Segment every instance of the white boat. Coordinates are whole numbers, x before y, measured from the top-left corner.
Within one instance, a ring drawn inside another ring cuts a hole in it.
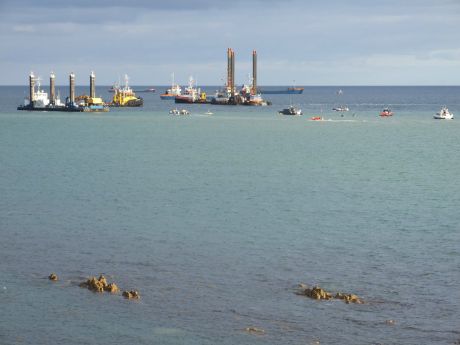
[[[333,108],[332,110],[339,112],[345,112],[349,111],[349,108],[345,105],[340,105],[338,106]],[[338,99],[343,96],[343,91],[340,89],[336,92]]]
[[[291,106],[280,111],[278,113],[282,115],[302,115],[302,110],[291,105]]]
[[[191,113],[188,110],[184,109],[178,110],[180,109],[175,108],[171,110],[170,109],[169,114],[174,115],[188,115]]]
[[[340,107],[336,107],[331,110],[333,110],[339,112],[345,112],[349,111],[349,108],[346,106],[338,106]]]
[[[172,83],[171,88],[166,90],[165,93],[161,94],[160,97],[162,100],[173,99],[177,96],[180,96],[182,92],[182,90],[180,86],[174,82],[174,73],[172,73]]]
[[[208,115],[214,115],[212,114],[214,113],[209,110],[203,114]]]
[[[451,114],[446,106],[443,106],[440,111],[441,112],[436,113],[433,117],[435,118],[433,119],[443,119],[450,120],[454,118],[454,116],[452,112]]]

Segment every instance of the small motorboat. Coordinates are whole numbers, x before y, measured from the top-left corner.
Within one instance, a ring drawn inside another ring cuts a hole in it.
[[[333,110],[339,112],[345,112],[349,111],[349,108],[346,106],[338,106],[340,107],[336,107],[331,110]]]
[[[321,116],[314,116],[309,119],[312,121],[322,121],[323,119],[323,117]]]
[[[209,110],[208,111],[203,114],[205,115],[213,115],[214,113]]]
[[[184,109],[178,110],[180,109],[174,108],[169,111],[169,114],[174,115],[188,115],[191,113],[188,110]]]
[[[302,115],[302,110],[291,105],[291,106],[280,111],[277,113],[284,115]]]
[[[439,112],[434,115],[434,119],[443,119],[450,120],[454,118],[454,116],[452,112],[451,114],[446,106],[443,106]]]
[[[393,116],[393,113],[390,108],[384,108],[380,114],[381,117],[388,117]]]
[[[169,111],[169,114],[174,115],[188,115],[191,113],[188,110],[184,109],[178,110],[180,109],[174,108]]]
[[[148,89],[139,90],[135,92],[148,92],[155,93],[156,91],[156,89],[154,88],[146,88]]]

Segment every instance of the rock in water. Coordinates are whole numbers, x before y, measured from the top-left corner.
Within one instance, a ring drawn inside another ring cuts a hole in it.
[[[140,299],[140,295],[138,291],[134,290],[130,290],[132,291],[124,291],[122,294],[122,296],[128,299]]]
[[[122,296],[128,299],[131,299],[132,297],[131,293],[128,291],[123,291]]]
[[[106,278],[101,274],[98,279],[98,280],[103,287],[104,288],[108,285],[107,282]]]
[[[340,299],[344,301],[344,302],[348,304],[350,303],[363,304],[363,302],[357,295],[351,294],[337,293],[335,296],[336,299]]]
[[[325,300],[338,299],[343,300],[346,304],[352,303],[361,304],[365,303],[356,295],[352,294],[336,293],[335,296],[328,292],[318,286],[311,288],[307,285],[302,283],[298,287],[297,294],[309,297],[313,299],[320,300]]]
[[[307,296],[313,299],[322,300],[328,300],[332,298],[332,295],[323,289],[318,286],[316,286],[310,289],[308,285],[304,284],[300,283],[302,284],[299,284],[299,289],[298,294]]]
[[[111,283],[109,284],[105,287],[104,288],[105,291],[112,293],[117,293],[119,290],[118,286],[114,283]]]
[[[91,278],[87,280],[87,286],[89,290],[96,292],[102,292],[104,291],[104,287],[102,283],[97,279],[95,277],[91,277]]]
[[[254,334],[263,334],[266,332],[263,329],[255,327],[246,327],[245,330],[246,332]]]
[[[51,273],[48,277],[48,279],[52,281],[56,281],[58,280],[58,276],[54,273]]]

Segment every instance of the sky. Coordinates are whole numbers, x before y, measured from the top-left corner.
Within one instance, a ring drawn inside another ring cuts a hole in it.
[[[258,85],[460,85],[460,0],[234,0],[230,1],[212,0],[122,0],[0,0],[0,85],[25,85],[30,70],[47,81],[51,70],[56,73],[57,84],[66,85],[69,72],[75,72],[77,85],[87,85],[90,72],[95,71],[98,85],[111,85],[126,73],[133,85],[166,85],[171,83],[171,73],[175,73],[176,81],[184,85],[192,74],[200,85],[222,85],[226,74],[226,52],[228,47],[234,48],[236,63],[236,82],[240,84],[247,82],[251,71],[251,51],[256,48],[258,55]]]

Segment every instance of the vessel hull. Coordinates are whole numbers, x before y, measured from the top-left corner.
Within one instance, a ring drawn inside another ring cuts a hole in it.
[[[260,90],[258,91],[262,94],[302,94],[304,90],[303,88],[299,89],[293,89],[275,90]]]
[[[63,112],[83,112],[84,110],[83,108],[79,107],[69,107],[63,106],[55,107],[51,106],[43,107],[20,106],[19,107],[18,105],[17,110],[30,111],[37,111],[46,112],[50,111]]]

